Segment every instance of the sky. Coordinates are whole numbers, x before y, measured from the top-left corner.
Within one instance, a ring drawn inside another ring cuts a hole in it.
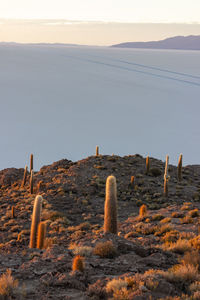
[[[200,0],[98,0],[14,0],[0,0],[0,41],[31,42],[55,42],[102,45],[108,45],[116,42],[133,41],[154,40],[176,35],[200,34]],[[158,25],[148,27],[150,23]],[[164,27],[158,24],[165,24]],[[143,26],[139,26],[142,22]],[[170,24],[174,26],[166,26]]]

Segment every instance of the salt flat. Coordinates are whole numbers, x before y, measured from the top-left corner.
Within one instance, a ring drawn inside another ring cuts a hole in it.
[[[176,164],[179,154],[183,152],[184,164],[200,164],[200,128],[199,123],[200,99],[200,51],[190,51],[121,49],[102,47],[30,45],[18,45],[0,44],[0,51],[0,112],[1,144],[0,169],[11,167],[23,167],[27,163],[30,152],[35,154],[35,169],[39,169],[43,165],[64,158],[77,160],[95,153],[95,146],[99,145],[101,154],[112,154],[125,155],[138,153],[142,155],[148,155],[165,160],[165,154],[169,154],[171,163]]]

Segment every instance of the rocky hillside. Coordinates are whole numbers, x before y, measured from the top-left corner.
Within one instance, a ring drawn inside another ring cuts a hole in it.
[[[56,162],[51,165],[42,167],[39,172],[34,172],[34,189],[31,195],[29,184],[30,174],[28,174],[26,185],[22,186],[24,169],[5,169],[0,172],[0,299],[200,299],[200,274],[199,270],[200,258],[199,212],[200,192],[200,166],[187,166],[182,168],[182,181],[177,181],[177,167],[169,165],[169,190],[168,197],[163,196],[163,179],[165,163],[150,157],[150,172],[146,172],[145,158],[139,155],[120,157],[114,156],[92,156],[77,162],[72,162],[66,159]],[[107,176],[115,175],[117,182],[118,206],[118,235],[103,232],[104,214],[105,186]],[[29,242],[31,222],[34,200],[37,193],[43,197],[43,205],[41,219],[45,222],[47,230],[44,249],[29,249]],[[77,255],[81,256],[82,267],[73,267],[73,261]],[[139,210],[143,203],[147,209]],[[134,176],[134,183],[131,184],[131,176]]]

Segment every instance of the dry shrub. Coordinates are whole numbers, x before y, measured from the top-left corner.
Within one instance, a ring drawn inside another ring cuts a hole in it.
[[[159,222],[162,224],[170,223],[171,222],[171,218],[169,217],[167,217],[163,219]]]
[[[181,261],[182,263],[188,265],[186,264],[190,264],[194,266],[199,266],[200,264],[200,255],[198,250],[195,250],[187,252],[184,254],[184,256]]]
[[[164,216],[160,214],[157,214],[152,216],[152,221],[159,221],[165,218],[164,217]]]
[[[161,226],[158,226],[157,231],[153,234],[156,236],[160,236],[166,233],[167,232],[169,232],[173,230],[173,227],[168,224],[165,224]]]
[[[174,242],[169,242],[168,244],[168,242],[163,245],[162,246],[163,249],[166,250],[181,254],[185,253],[186,252],[191,250],[191,245],[189,241],[188,240],[184,240],[181,239],[177,240],[177,241],[173,243]]]
[[[191,246],[196,249],[199,250],[200,250],[200,235],[199,235],[194,238],[190,240]]]
[[[196,266],[196,267],[190,264],[186,265],[187,264],[179,264],[181,265],[176,265],[172,267],[172,268],[165,272],[163,272],[161,271],[162,276],[168,280],[169,282],[186,284],[194,282],[199,280],[200,276],[198,272],[198,266]]]
[[[0,278],[0,296],[6,297],[5,298],[6,300],[8,296],[9,298],[17,294],[18,292],[18,281],[13,278],[11,274],[11,270],[9,269],[7,269],[6,273],[2,274]]]
[[[72,270],[75,271],[83,272],[85,268],[84,258],[79,255],[78,255],[74,257],[72,264]]]
[[[81,256],[88,257],[92,254],[93,248],[88,246],[82,246],[74,244],[75,245],[70,245],[70,247],[68,248],[72,250],[74,255],[79,255]]]
[[[114,291],[119,290],[123,288],[127,288],[127,284],[128,285],[126,281],[121,279],[114,279],[110,281],[109,281],[106,286],[106,289],[107,293],[116,292]]]
[[[197,209],[193,209],[195,210],[192,210],[188,212],[188,216],[192,218],[200,216],[199,215],[199,210]]]
[[[186,216],[181,219],[180,220],[181,224],[189,224],[193,223],[193,219],[189,216],[188,215]]]
[[[189,288],[191,292],[194,292],[199,291],[200,293],[200,281],[196,281],[192,283]]]
[[[184,215],[182,213],[178,212],[174,211],[176,212],[172,212],[171,217],[174,218],[183,218]]]
[[[165,232],[167,233],[162,237],[162,241],[166,243],[175,242],[178,240],[180,232],[176,230],[173,230],[169,232]]]
[[[115,247],[111,241],[107,241],[105,242],[101,242],[97,243],[93,251],[94,254],[100,256],[102,258],[113,258],[117,255],[117,251]]]

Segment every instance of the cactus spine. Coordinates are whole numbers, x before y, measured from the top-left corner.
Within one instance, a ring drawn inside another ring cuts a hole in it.
[[[36,248],[37,239],[37,235],[38,225],[40,222],[41,213],[42,207],[42,203],[43,199],[42,196],[38,195],[37,195],[34,202],[34,205],[32,217],[31,229],[30,238],[30,248]]]
[[[116,178],[113,176],[109,176],[108,178],[107,176],[106,187],[106,195],[104,211],[104,231],[105,233],[108,232],[112,233],[117,234],[117,191]]]
[[[96,146],[96,156],[99,156],[99,146]]]
[[[177,171],[178,175],[177,173],[178,177],[178,180],[181,181],[182,179],[182,159],[183,155],[181,154],[180,154],[178,163],[178,167]]]
[[[30,173],[32,169],[33,171],[33,154],[31,154],[30,157]]]
[[[31,170],[30,183],[30,193],[33,194],[33,170]]]
[[[23,178],[22,187],[25,186],[27,177],[27,169],[28,169],[27,165],[25,165],[24,174]]]
[[[40,222],[38,226],[37,242],[37,248],[39,249],[43,249],[44,247],[45,238],[46,232],[46,224],[44,222]]]
[[[146,174],[149,174],[150,167],[150,163],[149,156],[147,156],[146,159]]]

